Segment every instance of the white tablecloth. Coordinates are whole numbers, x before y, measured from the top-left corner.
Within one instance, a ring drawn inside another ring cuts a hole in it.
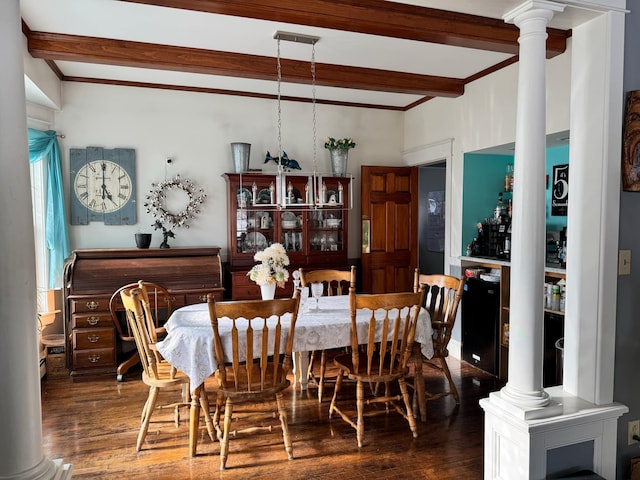
[[[166,324],[167,334],[166,338],[157,344],[157,348],[164,358],[190,378],[192,390],[200,385],[216,371],[217,365],[213,351],[213,334],[206,302],[180,308],[173,313]],[[319,302],[319,309],[315,310],[315,300],[311,299],[300,310],[296,324],[293,348],[294,352],[302,352],[350,346],[350,316],[348,295],[332,297],[320,297]],[[427,358],[431,358],[433,354],[432,331],[429,313],[422,308],[416,330],[415,342],[420,343],[422,352]],[[365,328],[371,311],[362,310],[357,313],[357,323]],[[221,327],[221,332],[224,337],[224,332]]]

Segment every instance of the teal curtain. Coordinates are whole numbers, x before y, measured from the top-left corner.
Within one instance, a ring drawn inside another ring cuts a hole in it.
[[[29,148],[29,159],[31,164],[43,159],[47,161],[46,167],[48,180],[47,191],[45,230],[46,245],[49,251],[49,289],[61,288],[64,263],[71,253],[65,209],[62,176],[61,157],[56,132],[52,130],[42,131],[29,128],[28,132]]]

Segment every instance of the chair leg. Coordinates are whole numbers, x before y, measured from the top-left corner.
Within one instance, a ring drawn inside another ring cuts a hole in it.
[[[313,374],[313,366],[315,358],[315,351],[311,351],[309,354],[309,361],[306,374],[308,382],[309,381],[315,381],[315,378]]]
[[[457,389],[452,379],[452,377],[445,357],[439,357],[440,365],[441,363],[441,368],[445,375],[448,381],[450,391],[456,401],[456,405],[460,403],[459,396]]]
[[[135,351],[130,358],[120,364],[117,369],[117,381],[123,381],[124,375],[129,369],[141,361],[138,353],[139,352]]]
[[[343,377],[344,371],[340,370],[337,377],[333,395],[329,409],[329,419],[333,418],[332,417],[332,413],[336,410],[336,404],[338,392],[339,392],[342,384]]]
[[[356,430],[358,447],[360,448],[363,446],[364,426],[364,385],[362,381],[358,379],[356,389],[356,397],[357,419],[357,426]]]
[[[283,434],[283,438],[286,452],[289,460],[293,460],[293,453],[292,444],[289,432],[286,409],[284,407],[284,396],[282,392],[278,392],[276,395],[276,401],[280,419]]]
[[[204,387],[203,387],[200,393],[200,404],[203,414],[208,434],[211,440],[215,442],[214,432],[214,428],[212,419],[210,411],[210,407],[209,403],[208,396]]]
[[[414,439],[418,437],[418,433],[416,421],[414,417],[411,405],[411,401],[405,379],[403,378],[399,378],[398,381],[402,396],[405,405],[406,413],[406,417]]]
[[[218,392],[216,398],[216,406],[213,417],[213,424],[216,434],[218,441],[221,442],[222,440],[222,431],[220,427],[220,418],[225,402],[224,397],[221,392]]]
[[[151,416],[155,408],[159,390],[159,387],[150,387],[149,394],[147,401],[144,408],[144,418],[142,422],[137,440],[136,447],[136,451],[140,451],[142,445],[145,439],[148,429]]]
[[[223,433],[220,448],[220,470],[225,470],[228,455],[229,443],[229,432],[231,424],[232,415],[233,409],[233,403],[231,399],[227,398],[225,407]]]

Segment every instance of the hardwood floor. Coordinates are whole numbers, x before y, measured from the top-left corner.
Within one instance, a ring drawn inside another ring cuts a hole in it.
[[[459,407],[450,396],[428,403],[428,419],[426,423],[419,422],[419,438],[413,439],[407,424],[397,413],[365,418],[365,445],[358,450],[354,429],[338,418],[328,419],[328,401],[318,404],[315,390],[289,389],[286,395],[295,460],[288,462],[279,427],[271,431],[231,437],[227,471],[219,472],[218,442],[211,442],[203,429],[199,437],[198,456],[188,457],[188,411],[183,411],[180,426],[176,428],[173,422],[173,412],[169,409],[155,412],[142,451],[135,452],[141,410],[148,392],[138,372],[129,373],[124,382],[117,383],[114,377],[72,382],[68,377],[48,377],[42,383],[43,451],[49,459],[60,458],[73,465],[73,479],[249,479],[324,479],[329,480],[362,479],[372,480],[393,478],[412,479],[481,479],[483,460],[483,413],[477,401],[502,386],[495,378],[455,359],[450,359],[449,364],[461,397]],[[442,388],[442,377],[426,366],[427,389],[434,391]],[[177,392],[161,392],[160,400],[174,401]],[[255,411],[239,414],[238,426],[250,415],[259,415]],[[277,419],[267,418],[265,424],[279,425]],[[329,385],[326,397],[333,389]]]

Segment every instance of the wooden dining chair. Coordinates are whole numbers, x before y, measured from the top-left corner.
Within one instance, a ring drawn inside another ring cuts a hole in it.
[[[394,293],[363,295],[357,295],[353,289],[350,294],[351,340],[351,353],[336,356],[333,360],[339,371],[329,411],[329,419],[335,411],[342,419],[356,430],[358,447],[363,447],[365,405],[380,403],[385,405],[385,410],[371,411],[367,415],[387,413],[391,406],[407,420],[414,438],[419,436],[405,379],[408,372],[408,362],[411,356],[417,323],[423,296],[422,292]],[[356,420],[354,421],[352,411],[344,410],[338,406],[337,400],[343,381],[343,377],[356,381]],[[384,384],[384,394],[380,396],[375,395],[365,399],[365,384],[374,385]],[[356,322],[358,309],[368,311],[368,324],[359,330]],[[390,386],[396,380],[401,394],[392,394]],[[403,409],[400,400],[404,405]]]
[[[414,292],[421,288],[426,292],[423,305],[430,315],[433,332],[433,356],[429,359],[416,352],[420,357],[416,367],[421,369],[423,363],[435,368],[443,373],[448,383],[448,390],[437,393],[427,393],[424,384],[414,386],[417,399],[420,404],[423,420],[426,420],[426,401],[434,400],[451,394],[459,405],[459,395],[450,373],[446,359],[449,353],[448,346],[456,319],[458,309],[463,293],[465,281],[465,277],[458,278],[453,276],[436,274],[432,275],[420,274],[416,268],[414,280]]]
[[[123,309],[121,298],[122,291],[138,287],[142,290],[144,298],[149,306],[151,315],[148,319],[149,323],[148,328],[154,342],[158,340],[158,336],[163,336],[167,332],[162,325],[170,316],[174,308],[174,298],[165,287],[155,283],[140,280],[135,283],[130,283],[121,287],[112,294],[109,303],[109,309],[113,323],[120,341],[120,350],[125,351],[128,345],[135,345],[134,335],[127,321],[121,322],[119,314]],[[137,347],[128,358],[120,363],[117,368],[117,381],[123,381],[125,373],[132,367],[140,362]]]
[[[229,438],[233,413],[236,405],[244,403],[252,404],[275,400],[280,420],[285,448],[289,460],[293,459],[292,443],[289,432],[283,392],[291,383],[287,377],[292,368],[292,352],[295,326],[298,312],[299,296],[284,299],[216,302],[213,295],[208,295],[208,304],[214,339],[214,351],[218,367],[214,375],[218,385],[214,424],[220,443],[220,469],[225,470],[229,447]],[[271,427],[255,426],[242,430],[236,430],[235,434],[266,429],[271,431]],[[224,406],[224,418],[222,428],[220,424],[221,411]],[[223,335],[221,331],[230,330],[230,335]],[[228,344],[223,338],[231,339]]]
[[[120,291],[121,300],[126,313],[128,326],[134,338],[143,369],[142,378],[143,382],[149,386],[149,394],[141,413],[141,425],[136,444],[136,451],[140,450],[145,439],[152,414],[156,409],[169,408],[174,408],[174,421],[178,427],[180,416],[180,408],[190,406],[189,398],[190,386],[188,377],[177,370],[170,364],[163,359],[157,350],[154,335],[149,327],[151,311],[147,296],[142,288],[137,287]],[[161,389],[167,389],[171,387],[181,387],[181,397],[179,401],[164,405],[157,405],[158,397]],[[200,406],[204,413],[210,436],[213,440],[213,425],[209,412],[209,406],[206,394],[203,389],[200,398]]]
[[[323,296],[344,295],[348,295],[350,287],[355,289],[356,277],[356,266],[351,266],[350,270],[337,270],[327,269],[310,271],[306,271],[302,268],[299,269],[301,282],[301,287],[307,287],[313,283],[319,282],[324,284]],[[308,386],[317,387],[318,402],[322,402],[324,386],[327,379],[325,375],[326,369],[326,362],[327,352],[323,349],[321,352],[311,351],[307,375]],[[319,353],[320,357],[320,363],[318,375],[314,374],[314,363]],[[334,377],[331,381],[335,381]]]

